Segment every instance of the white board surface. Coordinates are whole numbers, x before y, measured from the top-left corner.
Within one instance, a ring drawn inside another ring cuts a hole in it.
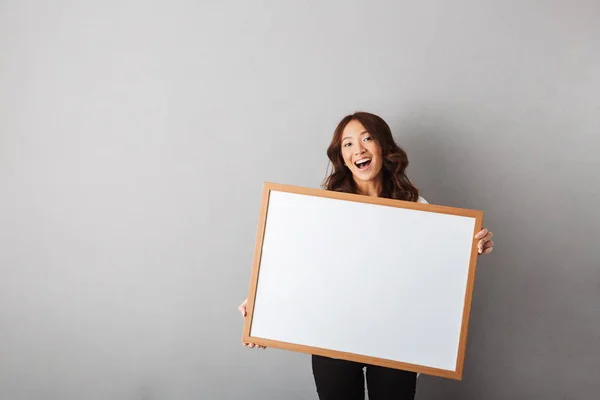
[[[469,269],[476,218],[270,190],[250,334],[253,337],[361,355],[451,371],[456,370]]]

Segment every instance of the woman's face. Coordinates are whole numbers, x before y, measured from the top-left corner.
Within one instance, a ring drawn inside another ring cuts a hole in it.
[[[355,179],[363,182],[374,180],[378,177],[383,163],[381,147],[359,121],[352,119],[346,126],[342,133],[341,150],[342,156],[345,163],[352,173]]]

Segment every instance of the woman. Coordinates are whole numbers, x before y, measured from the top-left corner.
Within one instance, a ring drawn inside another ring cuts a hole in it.
[[[373,196],[427,203],[410,181],[405,172],[408,165],[407,155],[395,142],[388,124],[381,117],[365,112],[357,112],[342,119],[334,132],[327,154],[333,166],[333,171],[324,182],[324,189]],[[363,400],[365,391],[363,370],[366,366],[366,379],[370,400],[413,400],[415,396],[417,373],[313,355],[312,360],[312,369],[318,395],[320,400]],[[476,234],[479,254],[489,254],[493,249],[492,233],[485,228]],[[238,308],[245,317],[247,299]],[[245,342],[245,347],[262,348],[266,347]]]

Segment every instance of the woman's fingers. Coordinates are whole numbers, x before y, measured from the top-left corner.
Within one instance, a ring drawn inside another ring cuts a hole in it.
[[[494,233],[489,231],[487,228],[484,228],[478,232],[477,233],[475,236],[475,239],[481,239],[480,241],[486,242],[490,240],[494,235]]]
[[[475,236],[476,239],[480,239],[484,237],[488,232],[488,229],[486,228],[484,228],[478,232]]]
[[[245,317],[247,313],[247,302],[248,300],[246,298],[238,308],[239,312]],[[245,347],[261,349],[265,349],[267,347],[256,344],[243,342],[243,346]]]
[[[243,343],[243,346],[246,347],[260,349],[266,349],[266,346],[264,346],[252,343]]]
[[[493,247],[493,242],[491,242],[491,238],[493,237],[493,233],[486,228],[481,229],[475,236],[475,238],[480,239],[478,243],[478,254],[488,254],[493,250],[488,250],[492,245]]]
[[[244,315],[245,318],[247,310],[246,309],[247,303],[247,299],[242,302],[242,303],[238,308],[243,317]]]
[[[482,241],[486,242],[490,240],[491,240],[492,236],[493,238],[493,233],[491,232],[487,232],[485,236],[482,239]]]
[[[479,242],[478,247],[478,252],[481,254],[488,254],[492,251],[493,251],[494,242],[493,241],[489,241],[485,242],[483,240]]]
[[[478,232],[475,236],[476,239],[480,239],[484,241],[488,241],[493,237],[493,233],[486,228],[484,228]]]

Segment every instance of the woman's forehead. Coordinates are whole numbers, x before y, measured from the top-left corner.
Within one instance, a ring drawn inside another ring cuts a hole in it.
[[[351,120],[346,126],[343,131],[342,136],[342,140],[359,136],[368,133],[366,129],[360,122],[356,120]]]

